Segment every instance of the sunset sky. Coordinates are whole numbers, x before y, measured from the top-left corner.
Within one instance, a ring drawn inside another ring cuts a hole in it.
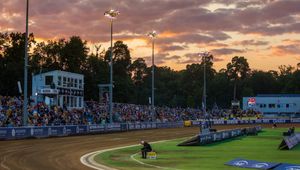
[[[95,50],[94,44],[101,44],[104,50],[108,48],[110,39],[110,31],[109,20],[102,14],[109,9],[118,9],[121,14],[114,22],[114,39],[123,41],[129,46],[132,58],[143,57],[148,63],[151,55],[151,44],[145,33],[155,29],[159,34],[155,44],[155,63],[161,66],[165,65],[177,70],[184,69],[187,64],[198,62],[200,59],[198,55],[201,51],[210,51],[215,57],[214,67],[218,70],[225,67],[232,57],[237,55],[246,57],[252,69],[266,70],[277,69],[279,65],[291,65],[295,67],[300,61],[300,0],[30,0],[30,19],[29,31],[34,33],[37,40],[67,38],[75,34],[88,41],[91,50]],[[25,32],[25,0],[0,0],[0,32],[9,32],[14,31]]]

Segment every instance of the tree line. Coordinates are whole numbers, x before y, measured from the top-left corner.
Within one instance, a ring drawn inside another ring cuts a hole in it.
[[[288,65],[281,65],[277,71],[273,70],[267,71],[255,70],[251,70],[246,58],[242,56],[234,56],[224,69],[217,71],[213,68],[214,55],[209,55],[200,62],[187,65],[185,69],[176,71],[166,66],[159,67],[155,65],[155,104],[160,106],[183,107],[189,107],[200,108],[202,102],[204,61],[206,64],[207,92],[207,103],[210,108],[216,104],[220,107],[225,108],[229,108],[233,99],[241,100],[243,96],[254,96],[258,94],[287,93],[300,93],[300,63],[294,66]],[[132,59],[130,53],[128,46],[121,41],[116,41],[112,49],[110,48],[100,51],[100,46],[96,46],[96,52],[91,52],[87,45],[87,41],[82,40],[79,36],[73,36],[68,39],[51,40],[39,42],[36,42],[33,34],[29,34],[29,39],[29,82],[31,81],[32,75],[53,70],[61,70],[84,74],[85,78],[85,100],[98,100],[98,84],[109,84],[109,65],[110,51],[113,50],[114,102],[141,104],[145,105],[149,104],[149,98],[151,95],[151,66],[148,66],[143,58]],[[25,34],[17,32],[0,33],[0,95],[19,96],[17,80],[23,85],[24,61]],[[31,92],[31,83],[29,83],[29,95]]]

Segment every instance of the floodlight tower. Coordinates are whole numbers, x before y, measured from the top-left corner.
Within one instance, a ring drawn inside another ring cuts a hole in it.
[[[110,78],[109,95],[109,109],[110,119],[110,123],[113,123],[113,117],[112,119],[113,111],[113,20],[115,20],[120,13],[120,12],[116,10],[111,9],[107,11],[105,11],[104,16],[110,19],[111,33],[111,43],[110,60]]]
[[[28,89],[28,29],[29,7],[29,0],[27,0],[26,3],[26,25],[25,42],[25,48],[24,65],[24,93],[23,98],[24,96],[23,109],[23,126],[25,126],[27,125],[28,115],[28,95],[27,97]]]
[[[155,77],[154,74],[155,69],[154,66],[155,68],[154,61],[154,45],[155,39],[157,36],[158,35],[156,31],[154,30],[150,32],[146,35],[152,40],[152,81],[151,96],[151,107],[152,117],[152,121],[155,121],[155,116],[154,101],[155,101],[154,98],[155,97],[154,90],[155,87],[154,86]]]
[[[207,116],[206,109],[206,58],[210,56],[212,54],[209,52],[205,51],[203,52],[202,52],[198,55],[201,57],[202,57],[204,71],[203,72],[203,89],[202,104],[202,109],[205,116]]]

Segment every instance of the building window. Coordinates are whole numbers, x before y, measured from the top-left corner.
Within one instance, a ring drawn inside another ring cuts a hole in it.
[[[275,108],[275,104],[269,104],[269,108]]]
[[[77,97],[74,97],[74,107],[78,107],[77,102]]]
[[[82,107],[82,97],[79,97],[79,103],[78,107]]]
[[[67,78],[67,87],[70,87],[70,78]]]
[[[74,87],[74,79],[72,77],[71,80],[70,87]]]
[[[289,108],[289,104],[286,104],[286,108]]]
[[[74,87],[77,88],[78,86],[77,87],[78,80],[76,79],[74,79]]]
[[[82,79],[79,79],[79,89],[82,89]]]
[[[59,77],[58,75],[58,86],[61,86],[61,82],[62,84],[61,80],[62,80],[60,75]]]
[[[51,85],[53,81],[53,76],[45,76],[45,85]]]
[[[280,108],[280,104],[277,104],[277,108]]]
[[[66,87],[67,86],[67,82],[66,77],[63,77],[63,87]]]

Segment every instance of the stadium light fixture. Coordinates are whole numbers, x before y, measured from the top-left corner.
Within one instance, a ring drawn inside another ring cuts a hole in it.
[[[149,32],[147,35],[149,38],[154,39],[156,38],[158,34],[157,33],[154,29],[153,31]]]
[[[211,53],[207,51],[202,51],[204,52],[200,52],[199,56],[202,57],[203,61],[203,66],[204,70],[203,75],[203,89],[202,104],[202,109],[205,116],[205,117],[207,116],[206,109],[206,57],[210,56],[211,54]]]
[[[158,34],[156,34],[158,33],[154,30],[150,32],[146,35],[152,40],[152,88],[151,93],[152,91],[151,100],[151,107],[152,117],[152,121],[155,121],[155,108],[154,110],[155,103],[154,105],[155,99],[154,101],[155,96],[154,89],[155,89],[154,84],[155,79],[154,74],[155,69],[154,66],[155,68],[154,63],[154,41]]]
[[[110,119],[110,123],[113,123],[113,117],[112,119],[113,111],[113,20],[117,18],[117,17],[120,13],[120,12],[116,10],[111,9],[109,10],[104,12],[104,16],[110,19],[111,33],[111,43],[110,60],[110,78],[109,95],[109,109]]]

